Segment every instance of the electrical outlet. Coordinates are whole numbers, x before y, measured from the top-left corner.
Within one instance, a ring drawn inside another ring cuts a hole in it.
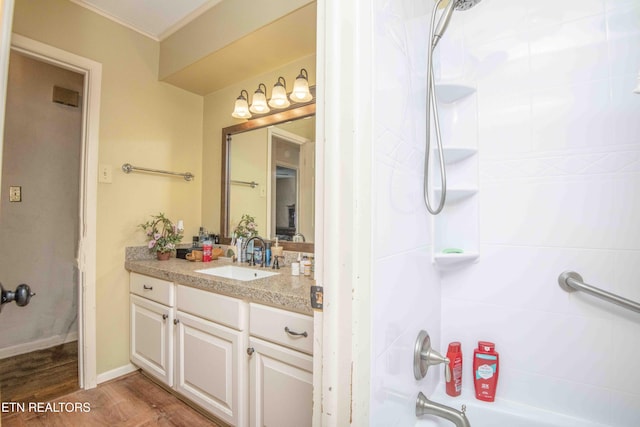
[[[19,186],[10,186],[9,189],[9,201],[12,202],[21,202],[21,187]]]
[[[112,183],[112,166],[110,165],[100,165],[99,168],[99,178],[98,182],[103,183]]]

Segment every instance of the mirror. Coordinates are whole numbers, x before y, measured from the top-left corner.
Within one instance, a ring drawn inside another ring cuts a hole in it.
[[[278,238],[285,250],[313,252],[315,196],[315,101],[306,104],[268,115],[262,116],[234,126],[224,128],[222,132],[222,150],[221,233],[224,242],[230,241],[233,230],[244,213],[255,217],[260,237],[271,240]],[[300,234],[304,236],[305,242],[300,242]]]

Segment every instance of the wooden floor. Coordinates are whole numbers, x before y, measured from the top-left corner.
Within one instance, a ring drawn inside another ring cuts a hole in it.
[[[51,348],[11,357],[0,360],[0,385],[3,401],[22,402],[45,402],[78,390],[78,360],[77,341],[59,345]]]
[[[52,401],[49,410],[43,403],[39,411],[30,411],[28,406],[22,411],[2,414],[2,427],[34,427],[117,426],[129,427],[138,426],[179,426],[192,427],[203,426],[224,427],[205,417],[171,394],[138,372],[101,384],[97,388],[89,390],[80,390]]]

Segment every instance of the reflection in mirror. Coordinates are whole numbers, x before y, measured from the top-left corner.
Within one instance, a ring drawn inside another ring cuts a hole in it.
[[[272,128],[269,136],[271,158],[270,169],[271,184],[266,192],[270,198],[267,204],[270,214],[267,221],[267,234],[272,240],[276,237],[285,241],[313,241],[314,231],[314,214],[315,180],[314,168],[315,156],[315,144],[312,139],[315,133],[315,118],[308,118]]]
[[[252,120],[223,130],[223,153],[221,227],[223,236],[230,238],[236,225],[244,213],[255,217],[260,236],[273,240],[277,237],[286,249],[312,252],[314,232],[315,170],[315,104],[308,104],[297,108]],[[303,242],[294,244],[287,242]]]

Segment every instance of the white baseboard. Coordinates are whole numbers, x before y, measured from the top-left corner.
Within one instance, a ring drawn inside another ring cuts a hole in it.
[[[58,335],[34,341],[16,345],[0,349],[0,359],[1,359],[27,353],[52,347],[62,344],[78,340],[78,332],[75,331],[65,335]]]
[[[119,377],[134,372],[139,369],[134,365],[130,363],[125,365],[103,373],[97,375],[97,383],[99,384]]]

